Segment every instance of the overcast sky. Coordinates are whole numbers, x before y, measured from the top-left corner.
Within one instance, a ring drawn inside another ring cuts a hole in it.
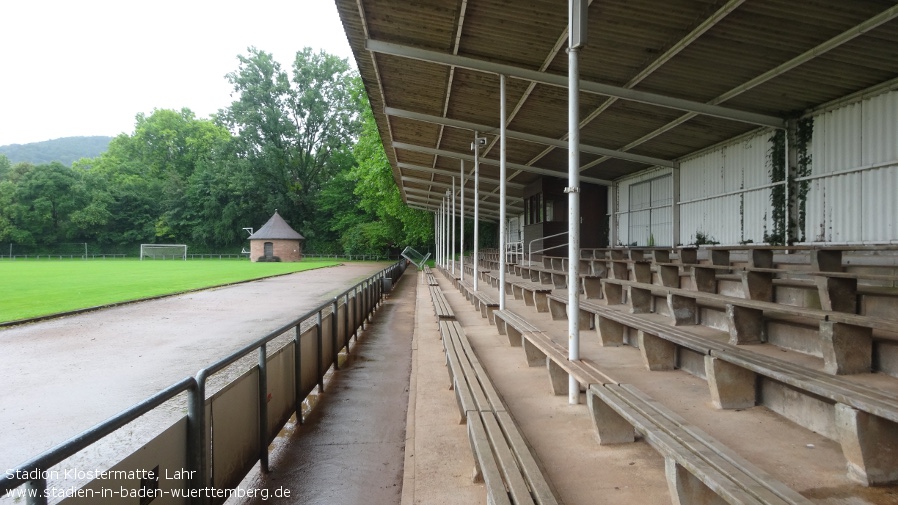
[[[149,2],[115,0],[0,0],[0,145],[28,143],[69,136],[114,135],[133,132],[135,114],[139,112],[151,113],[154,108],[189,108],[202,118],[231,104],[231,89],[224,76],[237,68],[237,57],[251,45],[273,54],[283,67],[289,67],[297,50],[309,46],[346,58],[356,67],[332,0],[255,0],[251,2],[228,0],[156,0]]]

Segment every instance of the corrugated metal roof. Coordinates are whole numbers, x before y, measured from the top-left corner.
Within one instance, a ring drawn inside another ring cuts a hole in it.
[[[249,237],[249,240],[304,240],[303,236],[297,232],[275,211],[274,215],[258,230]]]
[[[810,2],[776,0],[603,0],[591,2],[589,13],[589,44],[580,51],[580,72],[583,80],[782,118],[793,118],[810,109],[898,77],[898,2],[890,0],[817,0]],[[510,2],[504,0],[335,0],[375,115],[396,180],[407,200],[406,186],[416,188],[416,205],[438,207],[452,176],[460,167],[456,156],[428,154],[394,147],[395,142],[469,155],[473,131],[385,114],[386,107],[484,125],[499,126],[499,83],[498,74],[365,49],[369,39],[566,77],[568,61],[566,50],[567,1],[545,0]],[[673,161],[760,127],[748,123],[580,91],[581,143]],[[507,80],[509,130],[564,140],[567,132],[567,91],[563,88],[512,77]],[[566,149],[509,139],[508,162],[549,170],[566,179]],[[582,176],[608,180],[643,170],[651,165],[581,153]],[[481,165],[481,176],[498,178],[498,144],[492,131],[482,155],[491,163]],[[540,175],[509,168],[510,181],[526,184]],[[399,163],[440,170],[436,173],[398,167]],[[499,193],[496,184],[482,184],[481,193]],[[468,161],[465,172],[472,173],[473,163]]]

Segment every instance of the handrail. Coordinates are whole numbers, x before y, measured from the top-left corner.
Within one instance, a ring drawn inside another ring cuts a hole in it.
[[[548,236],[538,238],[533,240],[528,243],[528,262],[532,262],[532,246],[534,242],[565,235],[570,232],[566,231],[564,232]],[[563,245],[546,248],[536,251],[537,253],[563,246],[568,244],[563,244]]]
[[[384,294],[382,280],[388,276],[395,282],[406,266],[406,261],[402,260],[357,283],[334,298],[214,363],[199,370],[194,377],[187,377],[112,417],[0,475],[0,496],[5,496],[14,489],[26,484],[36,494],[27,498],[27,504],[47,504],[46,470],[72,456],[185,391],[188,391],[188,432],[186,454],[192,477],[190,484],[191,491],[199,491],[212,485],[205,480],[208,474],[207,450],[209,434],[205,424],[206,378],[258,349],[260,373],[259,395],[260,447],[259,461],[264,471],[268,468],[266,430],[267,422],[266,393],[267,343],[295,328],[297,344],[301,334],[301,324],[316,317],[318,337],[322,338],[322,313],[330,306],[336,319],[339,298],[345,297],[344,306],[348,308],[344,312],[347,347],[352,333],[358,338],[358,327],[350,329],[349,310],[350,293],[356,301],[360,295],[364,304],[360,311],[367,311],[359,321],[362,325]],[[338,367],[336,343],[337,325],[335,320],[332,329],[334,368]],[[207,495],[197,494],[199,503],[207,503]],[[296,413],[301,413],[301,399],[297,398]],[[323,372],[320,368],[319,387],[323,386]],[[356,309],[357,301],[353,304],[353,317],[357,318]]]

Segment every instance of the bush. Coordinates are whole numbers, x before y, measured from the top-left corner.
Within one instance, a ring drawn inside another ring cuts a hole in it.
[[[263,256],[259,258],[258,257],[257,262],[281,262],[281,260],[278,256],[274,256],[268,257]]]

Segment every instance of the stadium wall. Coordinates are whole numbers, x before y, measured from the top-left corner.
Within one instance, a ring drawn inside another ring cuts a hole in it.
[[[762,129],[730,140],[681,159],[679,169],[654,168],[616,180],[609,211],[615,244],[656,245],[694,244],[699,234],[727,246],[742,242],[763,243],[765,234],[772,232],[771,172],[770,151],[774,130]],[[808,147],[810,158],[810,175],[799,179],[808,185],[807,197],[803,204],[806,212],[804,232],[805,243],[857,244],[868,243],[898,243],[898,89],[843,100],[838,104],[823,107],[806,115],[813,121],[813,135]]]

